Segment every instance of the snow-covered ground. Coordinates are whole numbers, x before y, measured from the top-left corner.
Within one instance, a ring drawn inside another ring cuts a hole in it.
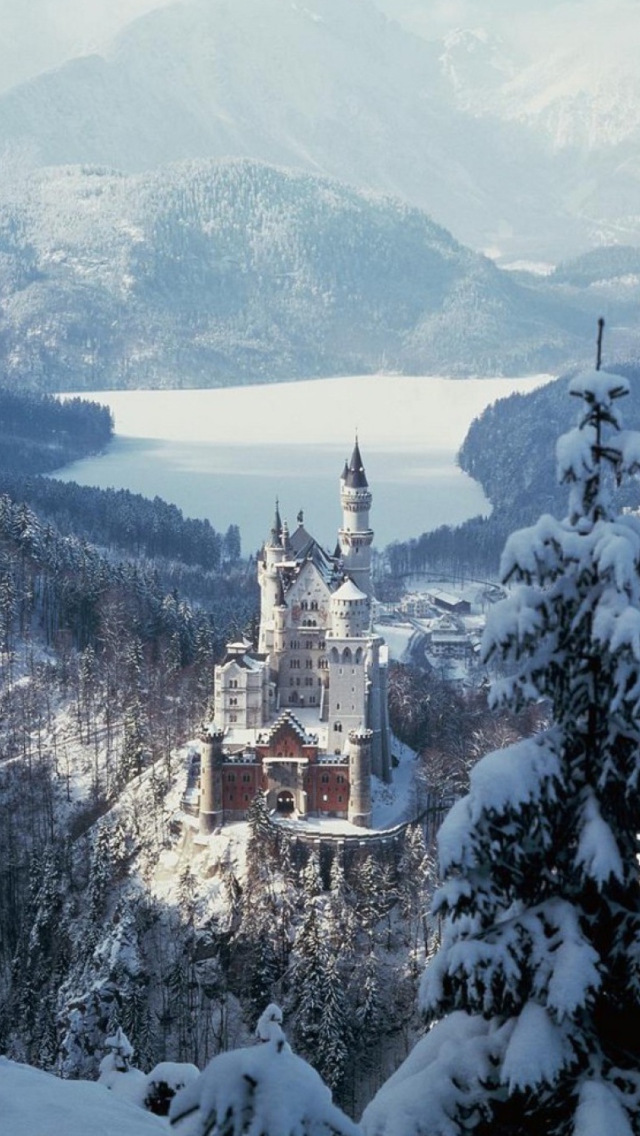
[[[188,516],[208,518],[220,532],[232,524],[239,524],[245,553],[259,547],[268,532],[275,496],[279,494],[282,513],[292,525],[301,506],[305,511],[305,524],[321,543],[333,548],[340,518],[337,482],[357,430],[373,495],[372,521],[378,548],[395,539],[407,539],[445,523],[455,524],[490,509],[479,486],[455,465],[455,456],[471,422],[488,404],[517,390],[525,393],[550,380],[549,374],[525,378],[456,380],[421,376],[374,375],[208,390],[83,392],[83,396],[108,405],[115,415],[116,439],[105,454],[70,465],[56,477],[106,488],[126,488],[153,498],[156,494],[178,505]]]
[[[168,1130],[164,1121],[112,1093],[102,1085],[81,1080],[64,1080],[28,1066],[19,1064],[0,1057],[0,1100],[2,1107],[1,1129],[8,1136],[110,1136],[117,1133],[123,1136],[155,1136]]]

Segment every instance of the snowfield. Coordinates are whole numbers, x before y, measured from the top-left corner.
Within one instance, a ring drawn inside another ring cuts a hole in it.
[[[2,1105],[2,1129],[6,1136],[117,1136],[156,1136],[167,1131],[165,1122],[140,1108],[123,1100],[101,1085],[85,1081],[63,1080],[34,1068],[0,1057],[0,1101]]]

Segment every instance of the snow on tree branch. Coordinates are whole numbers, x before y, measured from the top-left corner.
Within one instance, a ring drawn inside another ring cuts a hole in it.
[[[441,947],[425,971],[419,999],[430,1031],[363,1114],[365,1136],[458,1136],[462,1132],[544,1132],[549,1136],[639,1136],[640,1132],[640,718],[640,517],[615,512],[615,490],[620,479],[640,470],[640,434],[623,431],[618,402],[629,390],[626,379],[597,370],[575,376],[569,392],[581,401],[579,425],[558,442],[558,473],[569,490],[569,514],[563,521],[547,515],[508,539],[502,561],[503,579],[511,586],[507,599],[492,610],[483,641],[484,658],[501,660],[504,676],[492,686],[493,704],[515,707],[545,699],[553,719],[547,731],[484,757],[472,771],[469,795],[455,805],[439,834],[440,866],[446,876],[434,899],[433,914],[442,920]]]
[[[333,1104],[330,1091],[315,1070],[302,1059],[293,1054],[282,1033],[278,1018],[282,1013],[272,1004],[261,1017],[257,1032],[262,1042],[251,1048],[223,1053],[214,1058],[196,1081],[181,1091],[172,1101],[169,1120],[179,1136],[361,1136],[360,1129]]]

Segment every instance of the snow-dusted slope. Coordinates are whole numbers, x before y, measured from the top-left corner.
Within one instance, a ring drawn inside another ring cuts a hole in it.
[[[452,31],[445,38],[439,64],[459,106],[478,117],[489,114],[503,120],[520,122],[547,140],[554,150],[573,148],[589,153],[632,141],[640,128],[640,74],[636,65],[640,46],[640,14],[635,19],[598,24],[587,37],[584,26],[571,44],[551,40],[547,52],[530,55],[481,29]]]
[[[418,373],[487,374],[548,370],[581,354],[587,326],[583,318],[541,285],[526,287],[456,241],[426,215],[393,199],[357,192],[337,183],[247,161],[223,162],[202,161],[175,165],[158,172],[126,176],[88,167],[40,170],[26,185],[21,202],[6,204],[7,225],[0,267],[4,320],[0,359],[9,382],[60,390],[139,386],[199,386],[315,375],[369,373],[380,368]]]
[[[84,1081],[67,1081],[25,1065],[16,1063],[0,1056],[0,1099],[2,1103],[2,1126],[8,1136],[23,1134],[31,1136],[103,1136],[117,1132],[127,1136],[158,1136],[167,1129],[164,1121],[148,1112],[119,1098],[100,1085]]]
[[[533,161],[526,130],[517,123],[504,124],[499,133],[457,108],[439,62],[440,46],[429,44],[390,21],[368,0],[310,0],[306,3],[284,0],[190,0],[144,15],[121,32],[103,55],[88,55],[9,91],[0,100],[0,144],[25,141],[39,163],[95,162],[133,171],[184,158],[246,156],[326,174],[358,185],[391,192],[421,206],[463,240],[479,248],[506,241],[520,226],[538,234],[551,210],[539,184],[534,191],[527,173]],[[560,235],[571,231],[569,216],[554,216],[553,226]]]
[[[25,146],[38,164],[99,163],[135,172],[185,158],[248,157],[328,175],[357,185],[393,193],[421,206],[468,245],[538,259],[560,259],[603,239],[640,242],[638,138],[640,91],[636,62],[640,40],[638,5],[615,0],[615,19],[596,18],[592,2],[572,34],[555,37],[556,17],[548,24],[548,40],[525,41],[520,11],[513,22],[514,36],[502,35],[491,4],[483,28],[449,31],[443,41],[430,41],[407,30],[427,5],[400,5],[406,26],[387,18],[373,0],[186,0],[151,11],[126,26],[101,54],[85,54],[0,96],[0,146]]]

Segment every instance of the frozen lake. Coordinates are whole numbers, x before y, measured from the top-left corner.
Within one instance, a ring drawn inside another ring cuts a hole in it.
[[[299,509],[304,508],[305,527],[332,551],[340,521],[338,487],[345,458],[350,455],[356,429],[373,497],[372,518],[376,547],[413,537],[445,523],[455,524],[489,509],[480,487],[455,466],[455,455],[471,422],[487,405],[515,390],[528,391],[552,378],[546,374],[532,378],[453,380],[443,378],[378,375],[206,390],[99,392],[81,395],[110,406],[115,417],[116,437],[105,454],[75,463],[54,476],[102,488],[126,488],[149,497],[159,496],[179,506],[186,516],[208,518],[219,532],[233,523],[240,526],[244,554],[257,550],[269,532],[276,495],[292,529]]]

